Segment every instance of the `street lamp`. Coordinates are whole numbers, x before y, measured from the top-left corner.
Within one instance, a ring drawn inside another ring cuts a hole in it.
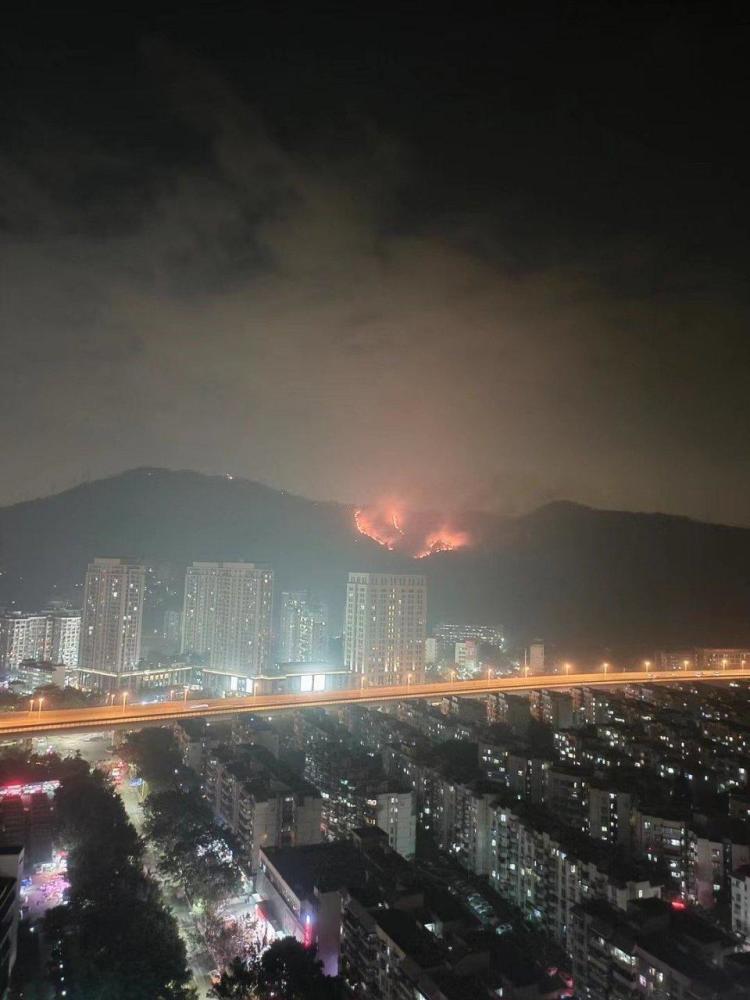
[[[605,661],[602,665],[604,674],[605,673],[606,675],[608,672],[609,667],[609,663]]]
[[[524,673],[525,677],[528,677],[529,673],[529,666],[527,663],[524,667]]]
[[[364,694],[364,688],[366,681],[366,676],[363,672],[361,676],[360,690],[361,694]]]
[[[488,667],[487,670],[487,676],[488,682],[492,680],[493,674],[493,672],[492,667]]]
[[[43,696],[38,699],[39,709],[39,716],[41,716],[42,707],[44,700]]]
[[[187,684],[184,688],[184,695],[183,700],[185,704],[187,701],[188,694],[189,690],[189,686]],[[255,687],[253,684],[253,694],[255,690]]]
[[[683,669],[687,670],[689,666],[689,662],[691,662],[687,659],[683,660]]]
[[[410,671],[407,675],[407,689],[408,689],[411,683],[412,678],[412,674]]]
[[[651,665],[651,661],[649,660],[645,660],[644,662],[644,666],[647,673],[650,671]]]
[[[29,707],[30,714],[33,713],[33,707],[35,699],[33,697],[30,701],[30,709]]]
[[[122,714],[124,715],[125,713],[127,700],[128,696],[128,692],[127,691],[123,691],[122,696]]]
[[[451,670],[450,673],[452,683],[455,683],[457,674],[456,670]]]
[[[567,676],[570,672],[571,664],[567,661],[564,665],[564,671]]]
[[[722,669],[725,670],[726,670],[727,664],[727,659],[725,656],[722,660]]]

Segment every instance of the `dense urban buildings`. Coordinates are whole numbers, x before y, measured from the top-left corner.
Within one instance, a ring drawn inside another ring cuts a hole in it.
[[[426,581],[424,576],[415,574],[400,575],[369,573],[350,573],[346,593],[344,636],[344,662],[346,667],[360,677],[363,683],[378,685],[421,681],[424,674],[424,647],[426,632]]]
[[[258,870],[260,849],[275,846],[282,847],[318,843],[321,839],[321,797],[317,789],[287,767],[269,750],[259,744],[235,748],[218,747],[208,755],[205,768],[204,783],[205,794],[216,816],[236,837],[249,869],[253,872]]]
[[[195,562],[186,571],[181,650],[183,655],[195,655],[208,667],[235,680],[256,676],[268,665],[271,639],[273,596],[273,571],[268,568],[240,562]]]
[[[329,635],[327,606],[323,602],[312,599],[306,590],[301,592],[282,592],[280,602],[280,620],[278,640],[277,659],[279,663],[296,663],[327,662],[329,654]]]
[[[108,690],[118,686],[122,675],[136,668],[140,660],[146,570],[143,565],[123,559],[97,558],[89,566],[86,574],[81,625],[79,656],[79,675],[81,686],[98,690]]]

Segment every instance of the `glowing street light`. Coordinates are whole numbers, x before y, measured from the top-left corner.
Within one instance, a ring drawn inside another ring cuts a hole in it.
[[[45,698],[41,697],[38,700],[39,709],[38,712],[39,716],[41,716],[43,701],[44,703],[44,699]]]
[[[455,683],[457,675],[457,671],[455,670],[451,670],[450,673],[452,683]]]
[[[647,673],[650,671],[651,665],[651,661],[649,660],[645,660],[644,662],[644,666]]]
[[[567,661],[564,665],[564,671],[567,676],[570,672],[571,664]]]
[[[33,697],[30,701],[30,706],[29,710],[30,714],[33,713],[33,708],[35,699]]]
[[[609,662],[604,662],[602,665],[603,671],[606,675],[608,672],[609,666]]]
[[[686,660],[683,660],[683,669],[687,670],[689,666],[690,661],[688,659],[684,659]]]
[[[529,669],[530,669],[528,664],[527,663],[524,667],[524,673],[525,677],[528,677],[529,675]]]
[[[125,713],[127,700],[128,696],[128,692],[127,691],[123,691],[122,696],[122,714],[124,715]]]
[[[726,657],[725,656],[722,660],[722,669],[726,671],[727,663],[728,662]]]

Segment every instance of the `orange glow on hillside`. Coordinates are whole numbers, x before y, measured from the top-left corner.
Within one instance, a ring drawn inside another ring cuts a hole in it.
[[[401,518],[397,510],[373,507],[366,509],[359,509],[355,511],[355,522],[358,532],[372,539],[389,550],[394,550],[397,544],[404,535],[401,525]]]
[[[439,530],[429,534],[425,540],[424,547],[415,554],[415,558],[421,559],[440,552],[451,551],[468,546],[470,542],[470,538],[467,532],[452,529],[444,527]]]
[[[384,504],[355,509],[354,519],[357,531],[390,551],[398,551],[419,559],[441,552],[450,551],[468,546],[471,542],[469,534],[465,531],[451,527],[440,518],[439,527],[435,527],[436,515],[420,514],[407,517],[402,509],[392,504]]]

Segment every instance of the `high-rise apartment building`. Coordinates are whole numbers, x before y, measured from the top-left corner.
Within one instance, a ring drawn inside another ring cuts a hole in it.
[[[44,660],[47,628],[47,617],[43,614],[10,613],[0,617],[0,670],[10,674],[25,660]]]
[[[319,601],[311,600],[307,592],[282,592],[278,652],[278,661],[284,663],[305,663],[326,662],[328,658],[328,615],[326,605]]]
[[[134,669],[140,660],[141,635],[146,571],[144,566],[124,559],[98,558],[89,565],[86,576],[79,651],[79,668],[82,686],[102,690],[116,685],[119,675]]]
[[[63,664],[69,667],[76,667],[78,663],[81,622],[81,612],[70,610],[56,610],[47,613],[47,623],[44,659],[54,664]]]
[[[207,667],[230,674],[254,676],[262,672],[268,663],[271,634],[273,584],[273,570],[250,563],[196,562],[187,569],[182,627],[182,654],[203,656]]]
[[[413,682],[417,683],[423,679],[426,620],[426,583],[424,575],[403,575],[364,573],[350,573],[347,590],[344,636],[344,660],[346,668],[363,676],[363,682],[376,685]]]
[[[174,610],[169,610],[164,613],[163,624],[163,636],[169,651],[175,651],[180,648],[182,627],[182,611]]]
[[[0,671],[13,675],[23,661],[47,662],[74,667],[78,661],[81,614],[76,611],[56,610],[37,614],[11,613],[0,616]]]

